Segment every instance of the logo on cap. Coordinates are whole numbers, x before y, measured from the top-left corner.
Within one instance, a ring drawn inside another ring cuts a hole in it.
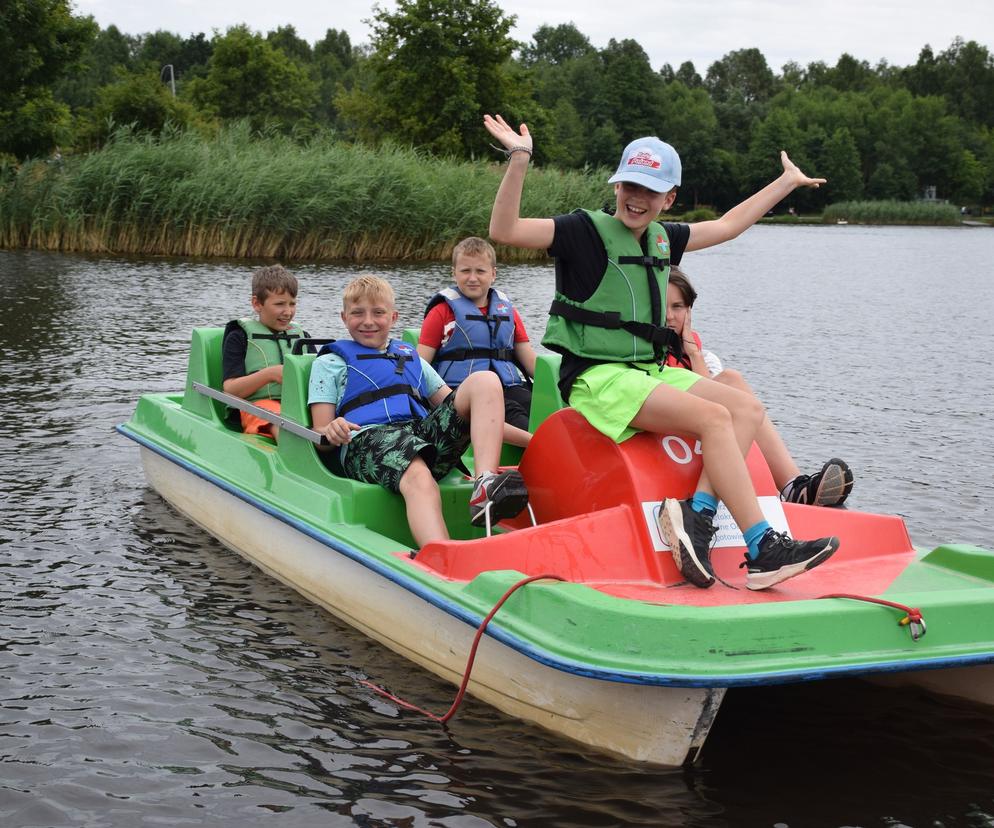
[[[633,166],[646,167],[653,169],[660,169],[662,162],[660,156],[653,153],[647,150],[640,150],[630,156],[627,163],[629,167]]]

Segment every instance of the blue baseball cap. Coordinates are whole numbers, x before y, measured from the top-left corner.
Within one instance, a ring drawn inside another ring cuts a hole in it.
[[[609,183],[628,182],[635,183],[655,192],[664,193],[681,184],[682,165],[678,154],[671,145],[654,136],[637,138],[626,147],[615,175],[609,179]]]

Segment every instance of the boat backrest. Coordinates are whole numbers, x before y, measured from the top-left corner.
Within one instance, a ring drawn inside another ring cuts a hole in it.
[[[220,327],[201,327],[192,329],[186,385],[184,392],[183,407],[187,410],[209,419],[214,419],[223,425],[228,426],[227,409],[224,404],[197,392],[193,388],[193,383],[197,382],[219,390],[222,390],[222,344],[224,329]]]
[[[541,424],[551,414],[565,407],[558,386],[561,355],[557,354],[539,354],[536,360],[529,425],[529,429],[533,434]]]

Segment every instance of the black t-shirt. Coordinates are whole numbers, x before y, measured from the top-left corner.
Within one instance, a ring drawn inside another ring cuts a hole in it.
[[[579,210],[572,213],[554,217],[555,228],[553,242],[548,251],[555,258],[556,290],[573,301],[582,302],[590,298],[599,286],[607,267],[607,252],[592,221],[585,212]],[[568,402],[569,393],[577,376],[596,362],[564,351],[560,371],[559,388],[563,399]],[[690,233],[690,224],[663,222],[670,246],[670,261],[672,265],[678,265],[686,248]],[[645,251],[645,233],[641,244]]]

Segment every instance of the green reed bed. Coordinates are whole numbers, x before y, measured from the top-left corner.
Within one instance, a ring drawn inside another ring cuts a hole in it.
[[[410,149],[387,146],[374,148],[337,143],[328,137],[303,145],[282,137],[253,138],[245,128],[234,128],[209,141],[189,132],[156,138],[138,137],[122,132],[100,150],[56,164],[38,160],[5,172],[0,180],[0,247],[116,253],[299,259],[439,259],[448,256],[454,244],[466,235],[486,235],[491,207],[505,167],[493,161],[470,163],[430,157]],[[530,171],[522,206],[524,215],[553,215],[583,205],[601,205],[611,194],[603,170],[590,173],[535,169]],[[543,251],[501,250],[505,258],[542,257]]]
[[[829,223],[836,223],[840,221],[862,224],[928,225],[956,225],[962,223],[959,209],[953,205],[928,202],[905,202],[889,200],[881,201],[857,201],[839,202],[828,206],[823,213],[822,221]]]

